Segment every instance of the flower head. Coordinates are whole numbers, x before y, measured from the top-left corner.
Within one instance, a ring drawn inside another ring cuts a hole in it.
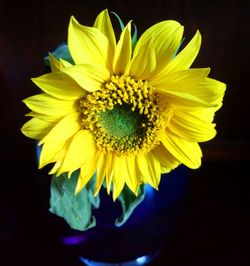
[[[42,167],[50,163],[55,163],[50,174],[68,173],[69,177],[75,170],[80,169],[76,189],[76,193],[82,190],[96,172],[95,194],[97,194],[104,182],[108,192],[112,189],[114,200],[119,196],[125,184],[136,194],[140,185],[147,183],[157,189],[161,178],[161,174],[169,172],[181,163],[190,168],[200,167],[202,153],[198,143],[212,139],[217,134],[213,122],[214,113],[221,107],[226,84],[208,77],[210,68],[190,68],[200,48],[201,36],[198,30],[189,43],[178,53],[184,28],[176,21],[168,20],[155,24],[143,33],[133,49],[131,33],[131,21],[124,28],[117,42],[108,12],[104,10],[97,17],[92,28],[80,25],[74,17],[71,18],[68,33],[68,45],[74,64],[50,55],[50,61],[52,72],[33,79],[34,83],[44,92],[28,98],[23,102],[33,111],[27,115],[33,117],[22,127],[22,132],[27,136],[38,140],[42,148],[39,166]]]

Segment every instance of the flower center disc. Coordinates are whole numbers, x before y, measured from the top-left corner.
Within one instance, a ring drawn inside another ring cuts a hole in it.
[[[139,129],[141,129],[141,123],[143,120],[143,115],[138,114],[136,111],[131,111],[131,107],[128,105],[123,104],[125,105],[117,105],[111,110],[107,110],[99,114],[100,123],[105,131],[107,132],[107,134],[111,135],[118,140],[127,136],[131,136],[139,132]]]
[[[137,80],[130,77],[113,75],[109,83],[105,84],[101,90],[90,93],[80,101],[80,111],[82,115],[82,125],[83,129],[90,130],[94,136],[97,147],[103,150],[115,151],[118,153],[131,153],[146,152],[152,149],[155,145],[159,143],[158,137],[158,133],[161,126],[160,106],[157,99],[157,95],[154,93],[154,89],[147,81]]]

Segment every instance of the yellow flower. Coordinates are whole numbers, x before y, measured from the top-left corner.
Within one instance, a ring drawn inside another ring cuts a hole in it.
[[[108,12],[104,10],[97,17],[92,28],[80,25],[74,17],[71,18],[68,31],[68,46],[75,64],[71,64],[63,59],[58,60],[50,54],[52,72],[33,79],[34,83],[44,92],[28,98],[23,102],[33,111],[27,115],[33,117],[22,127],[22,132],[27,136],[38,140],[42,147],[39,168],[51,163],[55,163],[50,173],[55,174],[69,173],[69,177],[75,170],[80,169],[76,193],[82,190],[96,172],[96,196],[104,182],[109,193],[112,188],[114,200],[119,196],[125,184],[136,194],[140,185],[148,183],[157,190],[162,173],[167,173],[181,164],[193,169],[200,167],[202,154],[198,143],[212,139],[217,134],[213,122],[214,113],[221,107],[226,84],[208,77],[210,68],[190,68],[200,48],[201,38],[199,30],[181,52],[177,53],[182,39],[183,27],[176,21],[168,20],[157,23],[144,32],[132,50],[131,21],[125,26],[117,43]]]

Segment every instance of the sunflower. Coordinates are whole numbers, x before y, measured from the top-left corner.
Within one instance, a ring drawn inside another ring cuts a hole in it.
[[[72,16],[68,27],[68,47],[74,63],[49,55],[52,72],[33,79],[34,83],[44,92],[28,98],[23,101],[32,111],[27,115],[32,117],[22,128],[22,132],[30,138],[37,139],[42,147],[39,164],[39,168],[54,162],[50,173],[58,176],[66,172],[69,178],[76,169],[80,171],[75,191],[77,195],[95,175],[96,181],[94,193],[96,196],[104,183],[108,193],[112,191],[114,200],[118,197],[125,185],[136,195],[141,184],[149,184],[157,190],[163,173],[167,173],[181,164],[193,169],[198,168],[201,163],[202,152],[198,143],[210,140],[216,135],[215,125],[213,121],[214,114],[221,106],[226,84],[208,77],[210,68],[190,68],[199,51],[202,37],[198,31],[187,45],[179,52],[184,27],[174,20],[163,21],[154,25],[144,32],[133,47],[131,32],[131,21],[124,27],[117,43],[108,11],[104,10],[96,18],[93,27],[83,26]]]

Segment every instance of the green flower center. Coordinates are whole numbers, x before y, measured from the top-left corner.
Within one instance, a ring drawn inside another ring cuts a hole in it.
[[[92,132],[97,146],[100,150],[114,151],[119,154],[147,152],[159,143],[159,132],[162,127],[162,117],[159,102],[152,86],[146,81],[140,80],[136,80],[130,77],[124,76],[118,76],[114,75],[109,82],[106,83],[101,90],[90,93],[85,97],[80,100],[80,111],[82,115],[82,128]]]
[[[141,123],[143,120],[143,116],[139,114],[135,111],[131,111],[131,107],[128,105],[117,105],[111,110],[107,110],[99,114],[100,123],[105,131],[110,135],[119,140],[127,136],[131,136],[139,132],[139,129],[141,129]]]

